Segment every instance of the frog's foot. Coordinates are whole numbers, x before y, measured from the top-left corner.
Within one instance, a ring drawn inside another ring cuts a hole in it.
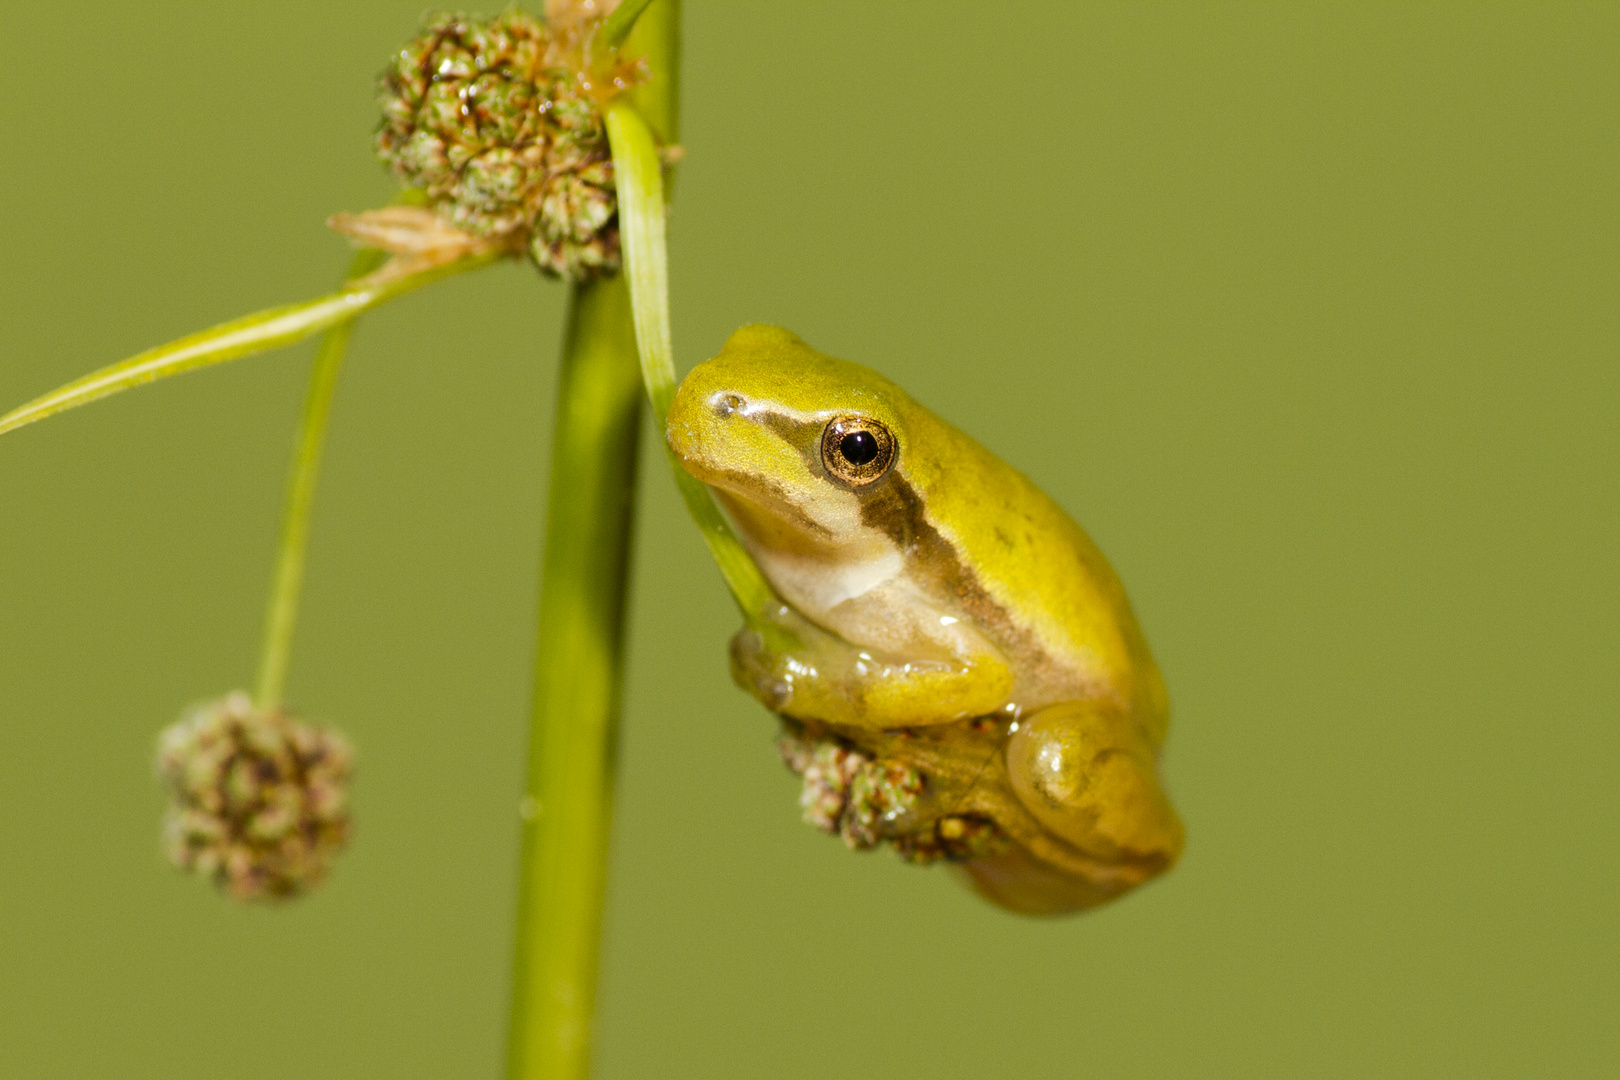
[[[771,710],[795,718],[854,728],[896,728],[948,723],[995,712],[1003,706],[1012,690],[1013,676],[1004,659],[988,650],[971,656],[923,660],[905,660],[853,645],[815,625],[786,607],[771,621],[790,634],[797,647],[772,647],[760,631],[746,626],[733,637],[730,650],[733,679]]]
[[[1132,716],[1093,703],[1065,702],[1044,708],[1019,721],[1004,754],[1012,788],[1025,807],[1048,831],[1089,857],[1141,881],[1169,868],[1180,854],[1185,832],[1159,783],[1153,745]],[[1010,866],[998,868],[987,865],[974,879],[981,891],[1030,875]],[[1039,894],[1045,886],[1030,886]]]
[[[972,889],[986,899],[1013,912],[1036,916],[1051,916],[1069,914],[1095,907],[1113,899],[1135,886],[1131,881],[1105,877],[1095,878],[1067,873],[1037,858],[1022,846],[1008,845],[1001,851],[960,863],[953,868]]]

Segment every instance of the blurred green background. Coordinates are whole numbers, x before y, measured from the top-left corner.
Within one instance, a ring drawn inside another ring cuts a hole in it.
[[[1032,476],[1089,528],[1126,582],[1173,692],[1167,778],[1191,835],[1176,872],[1108,909],[1063,922],[1022,921],[885,854],[856,856],[801,823],[767,714],[728,684],[723,650],[736,618],[660,467],[645,470],[599,1032],[600,1077],[1602,1076],[1620,1061],[1617,475],[1620,14],[1608,5],[748,4],[692,1],[686,12],[684,147],[672,231],[676,348],[688,367],[748,320],[785,323],[824,351],[873,364]],[[308,347],[144,389],[0,440],[0,1074],[10,1077],[496,1078],[501,1068],[537,550],[563,289],[513,265],[414,294],[363,323],[339,394],[290,694],[308,715],[339,723],[361,747],[357,839],[325,890],[293,907],[237,909],[159,858],[152,739],[186,704],[249,681]],[[373,74],[416,27],[420,2],[90,3],[1,8],[0,404],[9,407],[89,369],[231,316],[325,290],[349,259],[323,218],[383,203],[393,186],[370,155]]]

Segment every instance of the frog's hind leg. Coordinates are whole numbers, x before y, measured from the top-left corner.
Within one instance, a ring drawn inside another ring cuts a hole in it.
[[[787,648],[768,642],[763,631],[747,625],[731,640],[731,667],[734,680],[773,711],[799,719],[855,728],[888,729],[951,723],[998,712],[1013,689],[1013,673],[1003,658],[986,644],[955,657],[913,661],[852,645],[785,607],[770,615],[764,630],[781,630],[793,643]]]
[[[1147,734],[1131,715],[1094,703],[1066,702],[1046,707],[1020,720],[1004,752],[1011,786],[1022,804],[1047,830],[1088,857],[1142,881],[1169,868],[1181,852],[1185,832],[1159,782],[1155,752]]]

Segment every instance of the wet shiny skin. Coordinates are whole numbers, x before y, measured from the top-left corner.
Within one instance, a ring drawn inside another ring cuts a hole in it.
[[[685,469],[711,486],[786,607],[767,616],[785,625],[803,645],[790,653],[770,650],[761,634],[744,629],[733,643],[733,671],[739,683],[775,711],[875,754],[905,756],[907,731],[930,729],[930,782],[956,812],[992,819],[1011,841],[1003,851],[961,864],[974,887],[997,904],[1033,914],[1062,913],[1103,903],[1171,866],[1181,850],[1183,830],[1158,781],[1157,758],[1168,725],[1165,690],[1119,582],[1101,554],[1073,521],[1027,479],[868,368],[821,355],[785,329],[751,325],[731,336],[720,354],[687,375],[669,415],[668,442]],[[845,431],[872,431],[885,450],[874,462],[869,440],[848,440]]]

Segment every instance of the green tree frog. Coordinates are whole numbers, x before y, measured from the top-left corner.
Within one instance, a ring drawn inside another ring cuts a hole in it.
[[[805,816],[859,847],[886,840],[913,861],[948,860],[989,900],[1025,914],[1057,914],[1095,906],[1166,870],[1180,854],[1184,832],[1158,780],[1157,757],[1168,727],[1166,691],[1120,584],[1100,552],[1076,524],[1028,479],[869,368],[820,354],[783,328],[745,326],[684,379],[668,415],[667,439],[681,466],[711,488],[782,605],[753,619],[731,642],[734,679],[784,719],[784,756],[805,777]]]

